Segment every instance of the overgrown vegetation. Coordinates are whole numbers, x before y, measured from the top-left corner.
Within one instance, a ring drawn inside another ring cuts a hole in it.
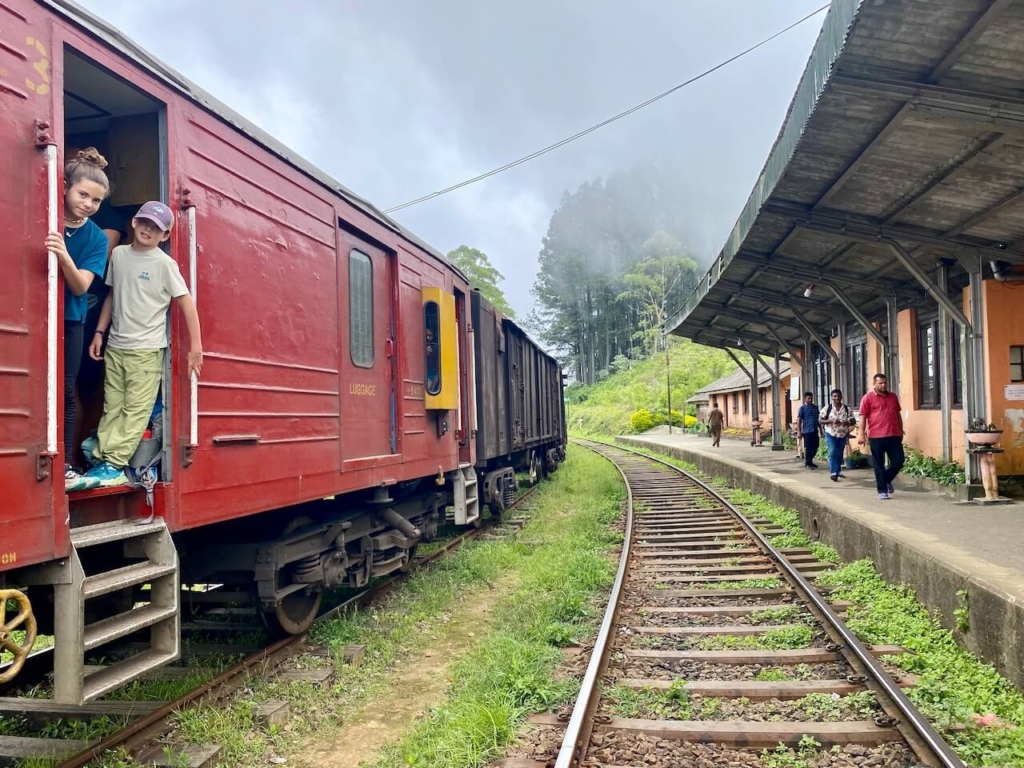
[[[895,665],[920,676],[919,684],[907,693],[942,732],[964,761],[973,766],[999,766],[1024,765],[1024,696],[992,667],[958,645],[952,633],[942,627],[938,616],[929,613],[909,587],[887,584],[868,559],[841,566],[817,579],[820,585],[835,587],[829,599],[852,602],[845,621],[865,643],[898,645],[910,652],[890,659]],[[760,495],[728,488],[723,479],[711,479],[714,488],[751,517],[762,517],[786,529],[787,533],[771,537],[773,545],[809,547],[820,560],[839,563],[838,553],[831,547],[812,541],[800,530],[798,513],[775,505]],[[764,753],[761,761],[770,766],[808,765],[813,754],[784,749]],[[961,632],[969,629],[970,615],[966,596],[962,596],[954,617]],[[756,680],[790,679],[788,674],[800,675],[799,670],[761,669]],[[696,466],[668,456],[652,454],[699,476]]]
[[[653,414],[650,428],[660,423],[667,423],[667,377],[671,380],[673,410],[682,412],[687,399],[699,389],[733,370],[736,366],[724,352],[701,347],[688,340],[671,337],[669,356],[671,364],[667,375],[664,355],[660,354],[644,359],[632,360],[624,356],[614,357],[606,374],[601,374],[594,385],[572,384],[566,390],[568,427],[573,433],[600,436],[646,431],[643,424],[635,425],[630,420],[635,411],[648,410]],[[656,413],[661,415],[661,420],[653,418]]]
[[[808,647],[812,641],[813,635],[810,627],[803,624],[770,630],[756,635],[710,635],[697,641],[696,647],[702,650],[776,650],[799,649]]]
[[[549,709],[569,699],[579,684],[572,680],[554,681],[552,674],[560,656],[557,646],[587,635],[601,615],[594,598],[611,584],[615,563],[605,553],[622,539],[609,526],[619,516],[623,494],[616,470],[599,457],[578,450],[570,452],[570,459],[522,534],[532,545],[517,545],[511,566],[518,575],[518,586],[496,604],[492,632],[450,669],[451,687],[449,698],[412,732],[384,753],[378,764],[383,768],[411,767],[456,768],[480,764],[497,755],[512,739],[528,712]]]
[[[821,582],[837,587],[832,598],[851,601],[847,622],[865,642],[876,644],[897,644],[911,652],[892,659],[895,664],[920,676],[919,684],[907,694],[940,729],[962,758],[971,765],[1007,766],[1024,764],[1024,697],[992,667],[958,646],[951,632],[941,627],[937,617],[927,611],[908,587],[888,585],[878,574],[869,559],[848,564],[832,574],[821,577]]]
[[[571,450],[566,464],[533,496],[531,517],[517,540],[476,541],[414,574],[381,604],[313,628],[310,640],[331,649],[333,660],[302,656],[296,663],[311,668],[333,663],[337,678],[328,691],[308,682],[284,682],[255,678],[229,703],[178,712],[175,718],[179,742],[222,745],[221,764],[247,768],[267,765],[270,758],[293,751],[303,740],[353,716],[369,701],[386,692],[390,673],[401,664],[414,663],[415,655],[444,630],[460,603],[503,585],[493,614],[493,630],[448,671],[453,684],[450,698],[381,759],[381,766],[469,767],[496,755],[513,739],[527,714],[559,705],[573,695],[578,682],[555,679],[553,673],[560,658],[559,647],[585,638],[600,615],[594,597],[611,583],[615,564],[606,552],[622,541],[611,525],[619,516],[624,493],[617,471],[603,459],[585,450]],[[118,698],[167,701],[191,689],[210,673],[198,670],[196,674],[173,680],[141,680],[117,693]],[[99,738],[119,726],[116,718],[101,718],[90,723],[63,721],[49,728],[48,735],[75,738]],[[259,705],[273,699],[288,701],[293,717],[287,727],[260,728],[256,717]],[[138,764],[121,752],[99,759],[101,768],[136,768]],[[346,645],[361,644],[367,652],[359,667],[341,664]],[[23,719],[0,719],[1,735],[27,734]],[[52,761],[26,761],[23,768],[50,766]],[[177,753],[168,745],[169,766]]]
[[[965,474],[962,466],[956,462],[944,463],[939,459],[928,456],[917,450],[909,447],[905,451],[906,460],[902,471],[905,475],[929,478],[942,485],[958,485],[964,483]]]

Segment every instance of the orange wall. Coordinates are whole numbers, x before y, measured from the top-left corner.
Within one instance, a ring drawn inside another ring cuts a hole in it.
[[[742,429],[751,429],[751,419],[749,411],[749,390],[739,390],[732,392],[709,395],[709,407],[717,399],[719,406],[726,418],[725,423],[727,427]],[[762,423],[762,429],[770,429],[773,419],[772,398],[771,385],[759,389],[759,398],[763,396],[767,408],[762,412],[761,407],[761,401],[758,402],[759,417]],[[785,374],[782,378],[782,400],[779,405],[784,420],[785,416],[785,391],[789,386],[790,377]],[[747,392],[748,406],[748,412],[743,411],[743,392]],[[737,406],[737,411],[733,412],[733,406]]]
[[[905,443],[929,456],[942,459],[942,420],[940,408],[919,409],[918,375],[918,346],[917,319],[915,310],[902,310],[898,315],[899,372],[900,386],[899,394],[906,434]],[[951,412],[951,459],[963,465],[963,434],[962,409],[954,408]]]
[[[988,420],[1005,431],[997,447],[1004,448],[1004,453],[996,456],[998,474],[1024,475],[1024,400],[1008,401],[1005,396],[1005,385],[1010,384],[1009,359],[1009,346],[1024,345],[1024,283],[1002,283],[987,279],[983,284],[984,308],[985,373],[988,384]]]

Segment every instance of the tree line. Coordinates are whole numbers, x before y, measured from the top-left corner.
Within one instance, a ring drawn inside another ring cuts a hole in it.
[[[623,358],[636,359],[665,348],[660,329],[667,316],[684,302],[699,281],[699,267],[672,226],[676,217],[655,173],[638,168],[582,184],[574,193],[567,192],[552,215],[539,257],[539,270],[532,292],[537,303],[528,323],[581,383],[593,384]]]

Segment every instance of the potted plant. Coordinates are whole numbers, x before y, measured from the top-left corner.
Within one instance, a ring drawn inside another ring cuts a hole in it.
[[[976,445],[993,445],[998,441],[1003,431],[991,423],[986,424],[982,418],[976,418],[971,421],[970,426],[965,432],[967,441]]]
[[[852,470],[863,466],[864,458],[859,449],[853,449],[845,459],[845,468]]]

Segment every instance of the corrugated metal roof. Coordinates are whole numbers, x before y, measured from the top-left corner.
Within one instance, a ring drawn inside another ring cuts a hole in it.
[[[701,395],[710,395],[736,391],[749,390],[750,386],[750,379],[746,373],[740,369],[737,370],[698,390],[694,397]],[[770,386],[771,382],[771,374],[764,367],[758,365],[758,388]],[[782,363],[780,367],[780,378],[790,375],[790,367],[788,363]]]
[[[685,306],[668,319],[666,330],[712,346],[739,347],[738,336],[765,353],[779,346],[769,333],[769,326],[795,347],[808,337],[794,309],[825,337],[841,318],[852,318],[831,292],[831,283],[871,320],[884,320],[885,302],[895,296],[900,307],[935,305],[894,258],[884,238],[900,243],[926,272],[933,272],[938,257],[979,257],[1021,263],[1024,256],[1024,0],[888,0],[881,2],[834,0],[769,158],[723,249]],[[967,279],[961,263],[953,260],[949,291],[954,298]],[[810,284],[816,287],[809,298],[802,295]]]

